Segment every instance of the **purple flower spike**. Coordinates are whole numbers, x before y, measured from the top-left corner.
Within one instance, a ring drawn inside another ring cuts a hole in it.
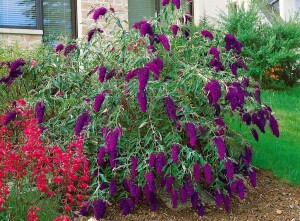
[[[149,160],[149,168],[151,168],[155,166],[156,154],[152,153],[151,155],[150,153]]]
[[[209,54],[213,55],[215,59],[220,60],[220,53],[217,48],[218,47],[211,47],[209,51]]]
[[[105,16],[106,12],[107,14],[107,9],[105,7],[101,7],[97,9],[94,11],[93,18],[93,20],[96,22],[99,18],[101,16]]]
[[[140,33],[142,37],[146,36],[147,34],[151,36],[152,36],[154,35],[153,30],[151,24],[150,24],[146,22],[142,24],[140,28]]]
[[[239,180],[237,186],[239,197],[241,200],[245,199],[245,185],[243,181],[244,180]]]
[[[115,196],[117,191],[117,181],[114,179],[113,178],[110,182],[110,194],[113,196]]]
[[[145,178],[148,184],[154,183],[154,174],[150,171],[151,172],[147,172],[145,175]]]
[[[39,123],[39,124],[43,122],[44,115],[45,111],[45,106],[43,102],[37,102],[35,109],[37,122]]]
[[[138,74],[139,90],[140,91],[144,91],[147,85],[149,78],[149,72],[148,68],[141,68],[141,69]]]
[[[187,202],[187,192],[185,187],[181,187],[179,193],[180,191],[180,195],[181,203],[184,204]]]
[[[79,212],[80,215],[82,216],[86,216],[88,212],[90,205],[90,203],[84,203],[84,204],[81,208]]]
[[[69,54],[77,49],[77,45],[75,44],[70,44],[66,46],[64,51],[64,55],[66,58]]]
[[[166,179],[166,193],[167,191],[170,195],[172,193],[172,189],[174,177],[171,175],[169,175]]]
[[[221,87],[218,81],[214,79],[212,79],[205,85],[205,89],[208,93],[207,97],[208,95],[209,103],[212,105],[217,103],[221,96]]]
[[[154,58],[153,61],[158,67],[160,70],[163,69],[164,65],[164,63],[162,59],[158,57],[156,58]]]
[[[164,105],[168,116],[170,120],[176,120],[177,116],[176,115],[176,106],[174,102],[170,96],[163,98]]]
[[[170,0],[162,0],[162,6],[164,6],[168,4],[169,4]]]
[[[7,113],[4,121],[4,125],[6,125],[11,121],[15,119],[17,115],[17,112],[13,110],[14,111],[11,111]]]
[[[174,164],[177,164],[178,162],[178,158],[180,150],[179,149],[179,145],[177,144],[173,144],[172,149],[172,160]]]
[[[192,147],[196,147],[197,137],[197,132],[196,128],[194,124],[190,122],[187,122],[185,126],[187,132],[189,136],[190,144]]]
[[[215,39],[214,38],[213,34],[209,31],[207,30],[202,30],[201,33],[202,36],[210,39],[211,40]]]
[[[163,34],[159,34],[158,37],[159,40],[165,49],[166,51],[170,51],[170,46],[168,38]]]
[[[226,171],[228,179],[232,181],[234,177],[234,168],[233,164],[231,160],[227,160],[225,163]]]
[[[214,139],[214,141],[218,150],[218,154],[221,161],[222,160],[225,158],[226,149],[224,141],[222,137],[218,137]]]
[[[104,157],[106,153],[106,151],[104,147],[100,147],[98,151],[97,158],[97,160],[98,166],[102,165],[104,162]]]
[[[62,43],[58,43],[60,44],[57,44],[54,51],[55,51],[55,53],[62,51],[64,49],[64,45]]]
[[[205,179],[207,184],[210,185],[212,181],[212,173],[211,166],[207,163],[206,165],[205,163],[204,169],[204,173]]]
[[[177,25],[172,25],[170,28],[174,37],[177,35],[179,28],[179,26]]]
[[[223,195],[221,191],[222,190],[215,190],[215,199],[216,205],[220,207],[222,205],[223,199]]]
[[[138,102],[139,100],[140,109],[142,112],[146,112],[147,110],[147,96],[145,91],[139,91],[137,94]]]
[[[193,172],[195,181],[198,183],[200,183],[201,173],[201,168],[200,164],[196,162],[193,167]]]
[[[74,130],[76,136],[79,136],[81,132],[84,128],[86,126],[90,123],[92,119],[91,118],[88,112],[86,111],[84,112],[77,118]]]
[[[100,68],[99,69],[99,73],[98,78],[101,83],[103,83],[105,79],[106,71],[106,67],[102,67]]]
[[[198,208],[198,215],[202,217],[204,216],[205,212],[205,208],[202,202],[201,202]]]
[[[175,188],[172,192],[171,198],[172,202],[172,206],[173,208],[177,208],[178,206],[178,194],[176,189]]]
[[[253,168],[252,168],[249,173],[249,176],[250,182],[253,188],[254,187],[255,189],[256,185],[256,179],[257,175],[256,174],[256,170]]]
[[[193,208],[196,209],[197,209],[198,206],[199,196],[198,192],[194,192],[191,197],[191,203]]]
[[[257,131],[253,128],[252,127],[251,132],[256,141],[259,141],[259,136]]]
[[[93,28],[95,29],[91,29],[88,33],[88,40],[87,38],[88,42],[90,42],[93,36],[96,32],[103,33],[103,32],[104,31],[99,28]]]
[[[281,136],[280,135],[278,123],[274,116],[272,115],[271,114],[269,121],[270,127],[272,131],[273,134],[277,137]]]
[[[158,201],[157,203],[157,198],[154,192],[151,192],[151,201],[150,199],[151,203],[151,211],[156,211],[157,209],[157,205]]]
[[[237,76],[237,72],[238,68],[235,64],[235,63],[231,64],[230,63],[230,68],[233,75],[236,76]]]
[[[122,215],[124,216],[128,215],[133,207],[133,203],[131,199],[129,198],[125,198],[120,201],[120,206],[122,211]]]
[[[100,110],[105,99],[105,93],[103,92],[97,95],[96,96],[94,102],[94,107],[93,107],[96,113],[97,111],[97,114]]]
[[[181,0],[172,0],[172,3],[177,7],[175,8],[180,9],[181,4],[180,1]]]
[[[152,72],[153,72],[154,76],[154,79],[157,80],[159,78],[160,74],[160,70],[157,64],[153,62],[148,62],[146,65],[148,69]]]
[[[135,77],[138,76],[139,69],[133,69],[135,70],[130,70],[132,71],[128,72],[125,78],[125,81],[128,82]]]
[[[226,212],[229,213],[230,211],[230,196],[228,195],[227,194],[224,198],[224,204]]]
[[[94,214],[96,219],[98,220],[104,217],[106,209],[106,202],[101,199],[99,199],[95,201],[93,205],[94,205]]]

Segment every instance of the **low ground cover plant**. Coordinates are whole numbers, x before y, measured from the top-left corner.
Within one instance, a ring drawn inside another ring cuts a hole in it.
[[[158,197],[164,192],[170,197],[173,207],[189,202],[201,217],[205,212],[205,204],[201,198],[201,192],[205,191],[215,196],[217,206],[224,206],[226,211],[230,212],[230,202],[233,195],[237,194],[241,200],[245,198],[246,182],[256,187],[256,172],[252,164],[252,148],[247,140],[233,130],[226,123],[226,118],[235,116],[244,125],[258,142],[260,132],[265,133],[268,127],[275,136],[280,136],[277,122],[270,107],[261,101],[259,83],[239,74],[239,68],[246,72],[248,68],[241,54],[243,48],[241,43],[232,33],[224,34],[218,31],[196,29],[191,23],[191,16],[185,12],[179,1],[163,1],[162,13],[151,21],[144,20],[136,23],[128,32],[124,29],[114,10],[98,6],[91,14],[95,22],[84,40],[70,44],[61,43],[32,69],[22,58],[2,65],[7,67],[7,75],[1,78],[2,87],[9,91],[12,85],[22,84],[28,93],[26,100],[29,105],[36,107],[35,116],[41,139],[52,147],[46,150],[50,152],[57,151],[63,155],[68,154],[68,144],[75,142],[73,150],[76,156],[88,157],[91,176],[90,188],[87,193],[90,197],[81,208],[80,215],[86,215],[93,210],[96,219],[104,218],[106,207],[112,202],[119,204],[122,214],[127,215],[141,200],[145,200],[154,212],[157,208]],[[2,120],[3,128],[15,122],[14,118],[21,114],[8,105],[7,110]],[[67,196],[67,201],[63,201],[64,211],[71,212],[67,202],[72,201],[62,190],[60,197]],[[26,82],[34,76],[39,77],[38,83],[27,88]],[[110,33],[100,25],[99,20],[106,21]],[[109,39],[103,34],[109,34],[114,36]],[[7,143],[1,135],[1,142]],[[79,171],[74,171],[77,178]]]
[[[252,0],[248,7],[242,4],[236,7],[230,7],[228,14],[221,15],[221,28],[235,35],[243,43],[244,49],[242,54],[247,60],[249,70],[246,74],[261,82],[264,87],[267,88],[281,89],[290,86],[294,86],[300,78],[299,60],[300,58],[299,48],[300,25],[298,21],[298,15],[295,15],[285,22],[280,16],[274,13],[269,15],[271,21],[268,21],[264,14],[266,6],[261,3],[257,3],[260,1]]]

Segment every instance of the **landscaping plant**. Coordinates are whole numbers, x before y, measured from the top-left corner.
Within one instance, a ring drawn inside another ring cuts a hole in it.
[[[279,136],[278,125],[271,108],[260,100],[260,86],[250,78],[239,75],[239,68],[246,72],[248,68],[241,54],[243,49],[242,43],[233,35],[229,33],[224,35],[218,31],[196,29],[191,23],[191,16],[183,10],[184,1],[173,1],[163,0],[161,13],[150,21],[139,21],[128,31],[123,27],[124,23],[118,19],[116,10],[98,6],[91,14],[94,23],[84,40],[69,44],[59,43],[51,53],[32,68],[22,59],[6,64],[9,73],[1,79],[2,87],[9,91],[11,86],[23,83],[23,87],[27,87],[25,79],[33,79],[33,75],[39,79],[36,85],[30,84],[26,98],[28,103],[36,106],[36,122],[43,133],[37,135],[50,144],[60,144],[63,150],[55,146],[49,152],[58,152],[63,155],[78,149],[82,157],[86,154],[90,164],[91,180],[88,199],[80,210],[80,215],[87,215],[92,210],[97,220],[104,217],[106,208],[110,203],[118,203],[123,215],[129,214],[140,201],[145,200],[154,212],[158,207],[158,198],[165,192],[170,197],[173,207],[189,202],[199,215],[203,217],[205,210],[205,203],[201,198],[203,191],[215,196],[217,206],[224,206],[229,213],[231,199],[237,193],[240,199],[245,199],[246,181],[256,187],[256,170],[251,166],[252,156],[252,148],[242,136],[234,132],[226,122],[227,117],[236,117],[242,123],[247,125],[249,131],[258,142],[260,132],[265,133],[268,127],[275,136]],[[16,123],[13,119],[21,114],[11,108],[2,120],[3,125]],[[65,211],[69,212],[68,201],[64,201]],[[67,196],[68,189],[61,192],[63,197]],[[38,114],[42,110],[46,112],[43,118]],[[70,142],[75,142],[71,149],[67,147]]]
[[[300,44],[300,25],[298,19],[298,14],[291,18],[287,21],[285,21],[278,15],[272,12],[269,16],[272,21],[268,21],[265,14],[266,6],[256,0],[252,0],[248,7],[243,4],[236,7],[229,7],[228,14],[221,15],[221,29],[233,34],[243,43],[244,49],[242,54],[247,60],[249,71],[246,73],[241,72],[241,74],[252,77],[262,83],[265,88],[273,88],[277,89],[284,88],[287,86],[294,86],[300,78],[300,66],[299,62],[300,56],[299,50]]]

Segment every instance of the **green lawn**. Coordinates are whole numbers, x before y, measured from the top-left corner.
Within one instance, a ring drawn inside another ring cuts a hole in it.
[[[253,164],[260,168],[267,169],[271,169],[276,176],[287,180],[294,184],[300,185],[300,86],[288,89],[285,91],[266,91],[262,92],[262,101],[272,107],[272,108],[275,113],[278,120],[281,134],[279,139],[272,135],[270,131],[265,134],[260,133],[260,141],[256,142],[249,134],[248,129],[246,136],[250,138],[251,143],[254,149],[254,155]]]

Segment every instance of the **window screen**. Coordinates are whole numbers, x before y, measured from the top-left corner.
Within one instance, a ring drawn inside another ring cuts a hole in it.
[[[0,26],[3,27],[26,28],[37,28],[37,1],[35,0],[0,0]]]
[[[44,20],[43,18],[44,30],[44,35],[49,36],[49,35],[60,36],[65,36],[72,37],[73,33],[72,16],[72,0],[43,0],[43,14]]]
[[[156,12],[156,0],[128,0],[128,11],[129,27],[132,27],[134,23],[140,21],[144,19],[148,19],[151,17],[155,16]]]

